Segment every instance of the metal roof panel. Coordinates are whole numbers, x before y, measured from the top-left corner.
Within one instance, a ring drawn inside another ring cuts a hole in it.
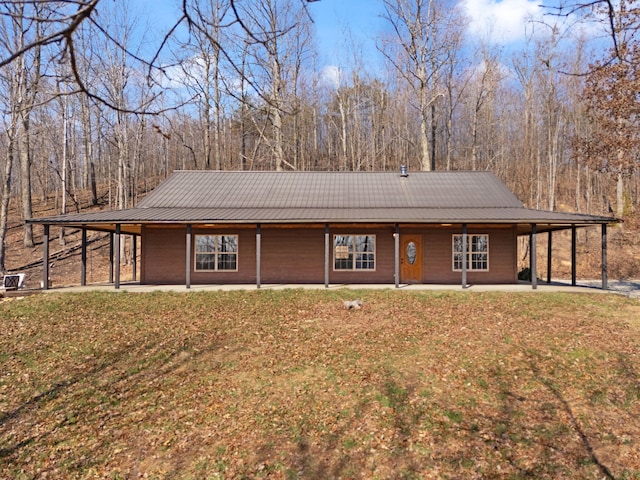
[[[185,208],[383,208],[409,208],[413,207],[434,208],[459,207],[521,207],[522,203],[491,172],[415,172],[404,178],[397,173],[383,172],[262,172],[178,171],[152,192],[139,204],[139,208],[160,207]]]
[[[360,223],[508,223],[587,224],[616,222],[615,218],[527,209],[496,176],[488,172],[415,172],[404,178],[397,173],[379,172],[256,172],[178,171],[149,194],[137,207],[129,209],[83,213],[28,220],[32,223],[78,225],[97,223],[323,223],[337,222]]]

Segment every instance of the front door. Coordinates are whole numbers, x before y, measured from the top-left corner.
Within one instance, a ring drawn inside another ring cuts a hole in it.
[[[400,282],[406,284],[423,282],[422,267],[423,263],[422,254],[422,235],[401,235],[400,256]]]

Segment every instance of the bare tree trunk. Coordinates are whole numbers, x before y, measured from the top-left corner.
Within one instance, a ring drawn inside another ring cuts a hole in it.
[[[430,125],[428,115],[428,111],[426,105],[426,101],[421,97],[426,95],[426,91],[421,94],[420,117],[420,135],[421,155],[421,159],[420,163],[422,171],[430,171],[431,169],[430,147],[429,136],[429,127]]]
[[[21,112],[20,117],[21,117],[22,129],[21,134],[18,136],[19,146],[20,170],[21,176],[20,180],[21,190],[22,216],[24,220],[31,219],[33,215],[32,196],[31,167],[31,159],[29,135],[29,121],[28,114]],[[24,247],[30,248],[34,246],[33,227],[31,224],[25,222],[23,229],[23,243]]]
[[[341,124],[340,134],[341,156],[341,169],[344,171],[348,170],[347,128],[347,118],[346,111],[343,98],[339,94],[338,101],[338,105],[340,114]]]
[[[271,113],[272,117],[273,139],[273,148],[276,171],[282,171],[285,159],[284,156],[282,124],[282,115],[281,110],[277,107],[273,107]]]
[[[61,101],[62,107],[63,130],[62,147],[62,163],[60,175],[61,175],[61,208],[60,213],[64,215],[67,213],[67,192],[68,188],[67,183],[68,159],[68,105],[67,107],[68,97],[64,96]],[[65,244],[65,229],[60,227],[59,242],[60,246]]]
[[[0,271],[6,274],[6,235],[8,227],[9,203],[11,192],[11,174],[14,161],[14,141],[12,136],[10,135],[8,140],[7,153],[5,160],[2,182],[1,187],[2,187],[0,203]]]
[[[213,132],[213,147],[214,165],[216,170],[222,170],[221,142],[221,107],[222,103],[221,98],[221,91],[219,83],[220,70],[219,65],[219,52],[216,51],[214,74],[215,81],[214,84],[214,100],[215,108]]]
[[[471,151],[471,170],[473,171],[477,170],[478,166],[477,152],[478,144],[478,119],[479,105],[474,109],[473,115],[471,133],[472,140]]]
[[[623,218],[625,211],[624,185],[624,180],[623,175],[621,171],[618,171],[616,178],[616,214],[618,218]]]
[[[17,61],[17,96],[20,132],[17,138],[18,155],[20,160],[22,217],[24,221],[33,217],[31,170],[32,162],[30,144],[30,117],[35,105],[40,82],[41,46],[37,46],[33,51],[32,61],[29,66],[25,55],[21,55]],[[18,7],[20,17],[13,18],[14,26],[18,41],[22,46],[27,42],[26,33],[32,26],[23,26],[24,5]],[[25,222],[23,238],[23,245],[28,248],[34,246],[33,231],[32,225]],[[36,23],[34,35],[36,39],[40,39],[42,35],[42,26]],[[38,15],[41,7],[34,5],[35,15]]]
[[[272,145],[274,156],[276,171],[282,171],[284,163],[283,133],[282,116],[282,84],[280,60],[275,54],[272,54],[271,63],[271,73],[272,79],[270,101],[270,113],[273,131],[272,136]],[[277,46],[278,40],[275,36],[273,40],[274,44],[273,51],[277,52],[278,48]],[[274,18],[272,25],[273,31],[275,31],[276,23]]]
[[[118,129],[119,131],[117,137],[118,150],[117,169],[117,193],[116,200],[118,209],[122,209],[127,208],[128,204],[128,188],[127,190],[129,168],[128,149],[129,142],[127,128],[125,121],[119,114],[119,118],[118,123]]]
[[[86,98],[82,98],[80,106],[81,110],[82,128],[85,164],[85,187],[89,187],[91,191],[91,204],[95,206],[98,204],[94,153],[94,145],[92,133],[92,123],[90,107]]]

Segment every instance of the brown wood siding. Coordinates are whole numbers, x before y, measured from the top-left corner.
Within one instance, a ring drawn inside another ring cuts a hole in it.
[[[141,257],[142,263],[141,282],[147,284],[184,284],[186,280],[186,266],[185,262],[186,252],[185,238],[186,234],[186,227],[177,228],[144,227]]]
[[[282,229],[262,227],[261,272],[262,283],[315,283],[320,284],[324,283],[324,229]]]
[[[366,228],[354,226],[347,228],[330,227],[330,250],[329,281],[334,284],[375,283],[394,284],[395,257],[394,226]],[[324,284],[325,250],[324,228],[282,228],[263,226],[261,232],[261,283],[309,283]],[[182,284],[186,282],[185,263],[186,249],[185,244],[186,226],[170,227],[144,227],[141,248],[141,282],[148,284]],[[193,267],[194,247],[192,243],[191,278],[192,284],[254,284],[256,280],[256,228],[236,228],[230,226],[223,229],[192,228],[192,242],[196,234],[217,234],[238,235],[238,272],[194,272]],[[452,271],[452,234],[462,233],[460,228],[401,228],[399,232],[423,235],[423,283],[457,284],[461,281],[461,272]],[[517,251],[515,227],[489,228],[469,228],[469,234],[489,234],[489,272],[468,272],[468,283],[517,283]],[[376,235],[376,271],[340,271],[333,268],[333,238],[334,234]]]

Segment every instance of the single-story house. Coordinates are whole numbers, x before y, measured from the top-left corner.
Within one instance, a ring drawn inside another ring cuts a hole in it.
[[[45,226],[43,288],[49,288],[49,226],[79,227],[83,232],[83,266],[81,284],[86,284],[86,230],[112,232],[116,289],[120,286],[119,254],[120,236],[126,234],[140,238],[140,283],[147,284],[239,284],[373,284],[471,284],[506,284],[518,282],[517,259],[517,237],[528,236],[531,243],[531,271],[536,272],[535,256],[536,234],[548,232],[550,245],[552,231],[572,229],[572,283],[575,284],[575,232],[577,227],[600,225],[602,233],[602,286],[607,289],[606,237],[608,224],[615,223],[616,218],[529,209],[491,172],[409,172],[397,172],[176,171],[136,206],[129,209],[81,213],[33,219],[29,222]],[[548,270],[550,282],[551,251],[549,247]],[[536,274],[530,279],[534,289],[537,284]]]

